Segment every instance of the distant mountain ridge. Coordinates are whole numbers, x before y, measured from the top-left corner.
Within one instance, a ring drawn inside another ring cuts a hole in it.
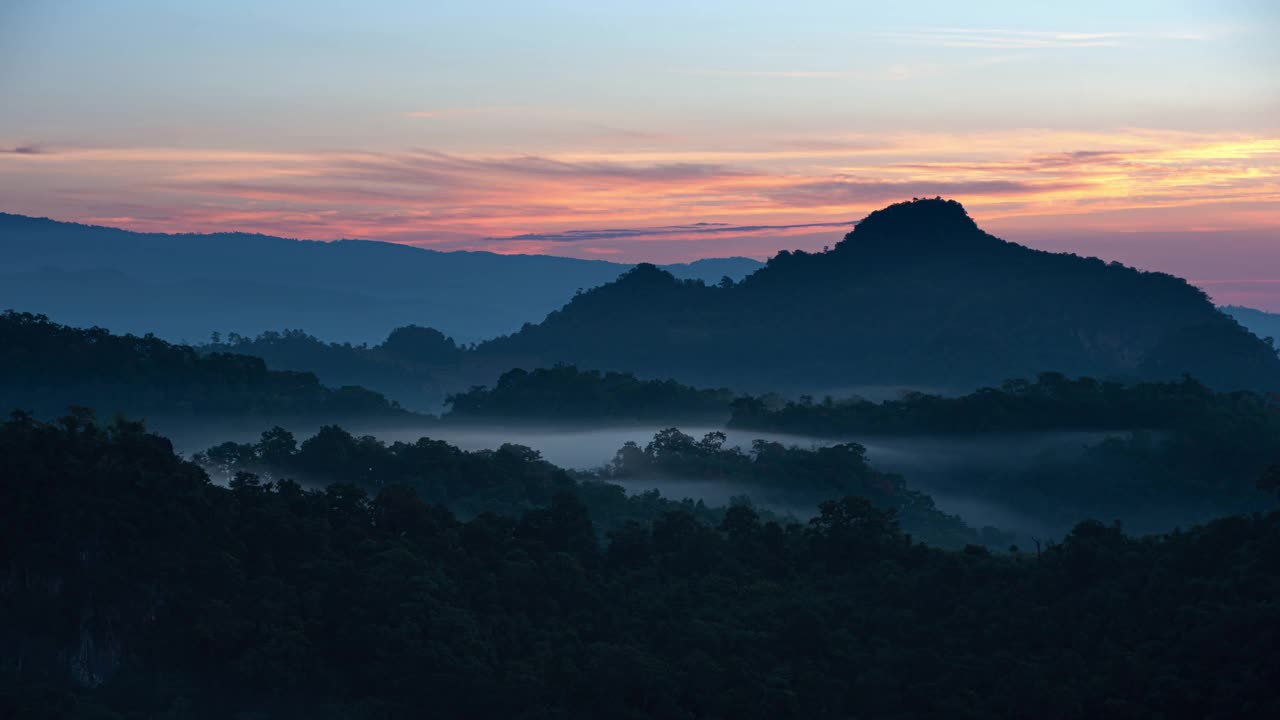
[[[1217,309],[1202,291],[1171,275],[1141,271],[1097,259],[1033,250],[983,233],[958,202],[928,199],[900,203],[872,213],[829,252],[779,252],[764,268],[731,287],[721,288],[683,281],[651,265],[642,265],[609,284],[582,294],[542,323],[480,345],[477,355],[503,358],[510,366],[537,367],[560,362],[698,383],[763,388],[816,388],[878,383],[971,386],[1052,370],[1075,376],[1123,379],[1176,379],[1186,372],[1217,388],[1280,388],[1280,361],[1273,349]]]
[[[1271,313],[1247,307],[1237,306],[1223,306],[1218,309],[1230,316],[1258,337],[1263,339],[1270,338],[1280,347],[1280,313]]]
[[[45,314],[57,321],[78,326],[100,325],[117,332],[153,333],[171,340],[200,341],[217,331],[254,335],[263,331],[298,327],[330,341],[379,342],[395,327],[412,324],[434,326],[461,341],[473,342],[513,331],[526,322],[536,322],[583,290],[611,281],[632,267],[628,264],[538,255],[502,255],[485,252],[443,252],[385,242],[357,240],[308,241],[245,233],[185,234],[144,233],[0,213],[0,307]],[[725,275],[737,280],[763,266],[759,261],[741,257],[703,260],[664,267],[676,275],[716,283]]]

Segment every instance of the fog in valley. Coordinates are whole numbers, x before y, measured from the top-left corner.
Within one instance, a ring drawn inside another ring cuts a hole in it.
[[[967,435],[867,436],[833,438],[732,429],[714,425],[677,425],[681,431],[697,439],[712,431],[726,434],[725,448],[736,447],[747,453],[757,439],[808,449],[855,441],[864,446],[873,468],[903,475],[912,488],[929,494],[941,511],[958,516],[973,527],[994,526],[1024,538],[1053,535],[1064,529],[1015,507],[973,495],[964,486],[966,476],[1027,467],[1047,456],[1071,457],[1115,432],[996,433]],[[396,442],[412,443],[423,437],[447,442],[467,451],[496,449],[505,444],[523,445],[538,451],[545,460],[568,470],[589,471],[609,465],[618,449],[629,441],[643,447],[668,424],[599,427],[448,424],[406,425],[364,424],[357,420],[338,424],[356,436],[371,435],[388,444]],[[745,496],[758,507],[803,521],[817,513],[811,498],[767,488],[717,480],[653,477],[609,480],[634,495],[654,490],[672,500],[692,499],[713,507],[726,505]],[[239,422],[223,427],[156,420],[151,423],[174,442],[176,450],[188,456],[225,441],[255,442],[270,423],[259,426]],[[319,422],[281,422],[300,442],[317,433]]]

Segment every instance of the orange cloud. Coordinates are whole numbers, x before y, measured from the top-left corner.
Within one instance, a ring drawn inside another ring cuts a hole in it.
[[[488,238],[708,222],[762,225],[792,225],[849,220],[888,202],[914,196],[957,197],[984,223],[994,227],[1077,226],[1117,230],[1158,229],[1172,217],[1177,228],[1280,227],[1280,137],[1129,129],[1109,133],[1028,129],[1001,133],[860,135],[802,139],[730,138],[714,141],[677,140],[652,149],[590,150],[526,155],[445,153],[426,150],[302,152],[169,148],[52,148],[43,153],[0,153],[0,186],[10,211],[72,219],[113,218],[132,229],[172,231],[246,230],[309,238],[357,237],[454,246],[471,238],[477,247],[492,245]],[[574,252],[563,243],[539,243],[537,248]]]

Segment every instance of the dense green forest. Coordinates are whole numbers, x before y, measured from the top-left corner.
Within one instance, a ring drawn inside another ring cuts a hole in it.
[[[445,396],[440,384],[440,378],[449,379],[455,372],[464,352],[453,340],[434,329],[415,326],[406,326],[394,329],[383,342],[374,346],[325,342],[300,330],[266,331],[251,339],[231,332],[225,336],[215,333],[208,343],[196,347],[203,353],[233,353],[260,357],[273,369],[311,372],[330,386],[360,386],[383,394],[409,409],[420,412],[437,412]]]
[[[612,463],[594,475],[604,480],[625,480],[667,478],[694,484],[701,482],[725,483],[737,488],[750,499],[771,507],[814,508],[827,499],[855,495],[866,499],[879,509],[892,511],[906,531],[922,542],[942,547],[958,548],[979,543],[1004,549],[1012,537],[990,526],[977,533],[959,518],[939,511],[930,496],[909,487],[900,475],[878,471],[869,464],[865,447],[853,442],[809,449],[756,439],[748,451],[725,446],[726,434],[714,431],[697,440],[673,427],[659,432],[644,448],[629,442],[618,451]]]
[[[378,393],[352,386],[328,389],[312,373],[269,370],[261,358],[231,353],[200,353],[188,346],[172,344],[152,336],[114,335],[101,328],[79,329],[54,323],[44,316],[8,311],[0,315],[0,407],[27,409],[42,414],[55,414],[72,404],[91,406],[105,413],[184,415],[207,417],[222,415],[296,416],[313,415],[346,416],[405,415],[404,411]]]
[[[280,478],[299,480],[310,486],[349,485],[374,494],[391,485],[407,488],[426,501],[449,507],[451,511],[466,518],[486,513],[517,517],[527,510],[547,506],[557,494],[572,493],[590,508],[603,531],[619,527],[629,521],[654,519],[661,513],[679,508],[714,524],[723,513],[723,508],[709,508],[700,502],[667,500],[654,492],[628,496],[621,487],[590,476],[573,474],[542,459],[536,450],[510,443],[493,450],[464,451],[443,441],[422,438],[412,443],[396,442],[389,444],[370,436],[357,437],[337,426],[324,426],[315,435],[298,443],[293,434],[279,426],[265,431],[257,443],[226,442],[196,454],[193,459],[225,482],[246,471],[270,480]]]
[[[1014,380],[955,398],[916,392],[878,403],[860,399],[784,402],[777,396],[741,396],[733,399],[729,428],[846,440],[853,438],[965,436],[973,447],[1011,448],[1047,433],[1082,431],[1081,439],[1020,462],[916,470],[907,478],[916,486],[1000,507],[1025,516],[1027,525],[1052,536],[1067,531],[1080,517],[1122,518],[1147,532],[1259,507],[1266,501],[1253,486],[1260,469],[1280,459],[1280,399],[1249,392],[1218,393],[1195,380],[1126,384],[1043,372],[1033,381]],[[669,381],[644,381],[627,374],[586,372],[563,366],[548,370],[512,371],[493,389],[475,389],[456,398],[454,416],[504,422],[594,422],[685,417],[726,407],[728,392],[700,390]],[[717,449],[714,464],[649,463],[643,466],[649,476],[723,480],[756,488],[751,494],[758,499],[768,496],[767,488],[785,486],[788,493],[808,489],[808,481],[787,472],[765,479],[736,449]],[[636,449],[624,449],[633,461],[642,458]]]
[[[456,420],[505,420],[546,422],[605,421],[615,422],[642,421],[670,422],[694,419],[712,419],[721,423],[727,416],[734,395],[727,389],[708,390],[698,389],[670,380],[641,380],[629,373],[583,371],[571,366],[559,365],[551,368],[531,370],[515,369],[503,374],[493,388],[477,387],[449,396],[450,409],[444,418]]]
[[[700,405],[709,415],[731,403],[729,428],[866,442],[884,436],[934,437],[964,435],[972,446],[1010,449],[1048,433],[1082,431],[1081,440],[1022,461],[939,469],[919,468],[907,478],[916,486],[997,506],[1025,516],[1027,526],[1053,536],[1066,531],[1081,517],[1121,518],[1148,532],[1229,513],[1257,509],[1265,500],[1253,486],[1260,469],[1280,460],[1280,397],[1249,392],[1217,392],[1188,377],[1176,382],[1118,383],[1042,372],[1034,381],[1016,380],[955,397],[912,392],[885,402],[802,398],[788,403],[775,395],[730,397],[729,392],[700,390],[676,383],[638,380],[628,374],[584,372],[562,365],[551,370],[508,372],[495,389],[475,389],[455,399],[455,415],[508,422],[572,422],[689,417]],[[720,479],[757,488],[751,494],[759,499],[770,485],[794,492],[808,488],[807,481],[788,472],[766,479],[735,449],[720,449],[706,466],[656,463],[644,465],[649,476]],[[642,458],[636,449],[624,449],[634,461]]]
[[[1271,463],[1280,462],[1280,402],[1275,395],[1215,392],[1189,377],[1180,382],[1125,385],[1044,372],[1035,382],[1014,381],[956,398],[913,393],[899,400],[879,403],[857,400],[815,402],[807,399],[771,409],[761,398],[736,399],[730,427],[836,437],[907,433],[915,435],[1082,430],[1116,431],[1109,438],[1081,445],[1078,452],[1047,452],[1027,463],[998,468],[952,470],[912,480],[944,494],[959,493],[1031,514],[1045,524],[1047,533],[1064,530],[1083,516],[1122,518],[1143,529],[1164,528],[1225,513],[1259,508],[1264,500],[1254,486],[1257,476]],[[1015,434],[1003,440],[1011,446],[1020,441]]]
[[[658,420],[729,417],[728,427],[816,436],[847,437],[856,434],[958,434],[1071,430],[1161,430],[1214,421],[1257,423],[1280,417],[1280,393],[1219,392],[1186,375],[1180,381],[1125,383],[1042,371],[1034,380],[1015,379],[955,397],[907,390],[896,400],[871,401],[858,397],[816,400],[807,394],[789,402],[778,395],[737,395],[726,389],[700,389],[672,380],[643,380],[633,374],[582,370],[568,364],[533,370],[514,369],[503,374],[493,388],[478,387],[450,396],[447,418],[543,422]]]
[[[1219,389],[1280,390],[1280,359],[1274,349],[1214,307],[1204,293],[1180,278],[1073,255],[1047,253],[1000,240],[980,230],[958,202],[924,198],[890,206],[867,215],[841,243],[822,253],[780,251],[765,267],[737,283],[712,286],[676,278],[651,265],[640,265],[614,282],[583,293],[542,322],[477,346],[477,357],[514,366],[547,366],[560,362],[720,386],[813,392],[854,383],[966,388],[1055,369],[1069,375],[1131,380],[1175,380],[1186,372]]]
[[[81,414],[48,424],[20,415],[0,427],[0,502],[8,511],[0,529],[0,706],[5,716],[30,718],[397,718],[420,717],[925,718],[1272,718],[1280,714],[1280,605],[1280,512],[1237,516],[1166,535],[1136,538],[1111,525],[1084,521],[1059,543],[997,555],[976,547],[953,553],[918,544],[898,530],[895,514],[856,497],[831,500],[804,526],[762,521],[751,508],[738,505],[712,526],[679,509],[616,529],[602,543],[589,510],[573,493],[555,493],[548,505],[514,518],[485,513],[464,521],[396,483],[371,494],[351,484],[308,490],[284,478],[269,484],[243,473],[223,488],[136,423],[99,426]]]
[[[734,399],[729,426],[800,434],[838,437],[853,434],[937,434],[1071,430],[1163,430],[1213,422],[1250,423],[1280,422],[1280,394],[1260,394],[1248,392],[1217,392],[1188,376],[1177,382],[1120,383],[1099,381],[1090,377],[1070,378],[1055,372],[1040,373],[1035,381],[1007,380],[997,388],[987,387],[965,395],[951,397],[910,391],[899,399],[874,402],[859,398],[838,400],[828,397],[819,402],[808,396],[779,406],[774,398],[745,396]]]
[[[508,443],[495,450],[464,451],[443,441],[422,438],[414,442],[386,443],[372,436],[356,437],[337,426],[328,426],[299,443],[290,431],[277,427],[264,432],[257,443],[225,442],[196,455],[194,459],[226,482],[245,471],[265,477],[299,479],[310,485],[351,484],[373,493],[391,485],[408,487],[425,501],[443,505],[464,518],[486,513],[513,516],[546,505],[559,493],[573,493],[589,510],[602,532],[618,529],[630,521],[652,521],[661,513],[680,508],[714,525],[726,510],[686,498],[664,498],[654,491],[628,495],[617,481],[677,479],[690,483],[722,483],[740,489],[737,504],[759,503],[764,508],[783,507],[808,517],[822,500],[856,494],[897,515],[905,529],[923,542],[954,549],[979,542],[1003,549],[1011,538],[990,527],[979,533],[955,517],[941,513],[927,495],[908,488],[902,477],[872,469],[861,446],[852,444],[806,450],[758,440],[749,452],[724,447],[725,435],[717,432],[696,440],[674,428],[661,431],[643,449],[631,442],[621,447],[611,465],[591,472],[569,472],[549,463],[528,447]]]

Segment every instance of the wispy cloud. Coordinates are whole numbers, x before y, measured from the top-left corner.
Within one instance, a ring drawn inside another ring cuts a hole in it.
[[[937,27],[910,31],[879,33],[881,37],[906,43],[941,47],[1019,50],[1065,48],[1115,47],[1143,40],[1206,40],[1206,35],[1193,32],[1139,32],[1127,31],[1091,32],[1027,30],[979,28]]]
[[[959,197],[982,196],[986,197],[1025,196],[1081,187],[1080,182],[1031,182],[998,180],[936,181],[925,179],[898,181],[885,181],[840,177],[825,180],[799,183],[768,190],[768,196],[781,203],[793,207],[825,207],[884,201],[908,197],[929,197],[936,196]]]
[[[1026,227],[1045,222],[1064,228],[1101,223],[1114,230],[1152,230],[1179,208],[1196,207],[1195,227],[1256,227],[1280,225],[1280,139],[1264,136],[1129,129],[1110,132],[1027,130],[972,133],[850,134],[744,142],[740,137],[719,143],[682,139],[610,149],[519,155],[430,151],[250,151],[209,148],[63,148],[38,160],[11,152],[0,154],[0,193],[8,210],[70,219],[117,218],[130,229],[164,231],[246,230],[317,239],[360,237],[443,247],[471,247],[524,252],[586,252],[585,248],[631,248],[629,257],[642,257],[646,244],[698,241],[703,248],[731,238],[758,237],[762,249],[776,237],[809,235],[824,243],[829,231],[886,203],[912,197],[942,195],[963,201],[983,224]]]
[[[1081,150],[1032,156],[1028,161],[1029,165],[1045,169],[1120,162],[1127,162],[1150,152],[1136,149],[1126,149],[1122,150]]]
[[[455,118],[483,115],[506,115],[532,112],[532,109],[512,106],[485,106],[481,107],[460,107],[429,109],[409,111],[400,114],[405,117],[420,119],[432,119]]]
[[[750,235],[762,233],[788,234],[798,230],[814,230],[828,228],[852,228],[856,220],[843,221],[776,225],[737,225],[726,223],[698,223],[649,227],[571,230],[555,233],[531,233],[499,238],[488,238],[497,241],[526,241],[571,242],[627,239],[687,237],[702,235]]]
[[[833,79],[851,76],[849,71],[803,69],[782,69],[760,70],[728,69],[696,69],[685,71],[687,74],[717,77],[768,78],[793,79]]]
[[[647,144],[660,143],[670,143],[680,140],[678,136],[666,133],[654,132],[614,126],[598,123],[587,122],[582,124],[583,127],[595,132],[603,139],[614,141],[643,143]]]
[[[500,189],[494,183],[557,181],[568,183],[612,183],[621,185],[639,183],[675,188],[685,184],[702,182],[708,179],[730,177],[743,171],[722,164],[695,162],[622,162],[604,158],[571,160],[541,155],[495,156],[466,156],[423,150],[404,153],[335,158],[328,171],[329,176],[364,182],[406,184],[418,187],[453,192],[468,188],[482,194]]]
[[[50,150],[38,144],[26,144],[8,148],[0,148],[0,153],[18,155],[38,155],[51,154]]]

